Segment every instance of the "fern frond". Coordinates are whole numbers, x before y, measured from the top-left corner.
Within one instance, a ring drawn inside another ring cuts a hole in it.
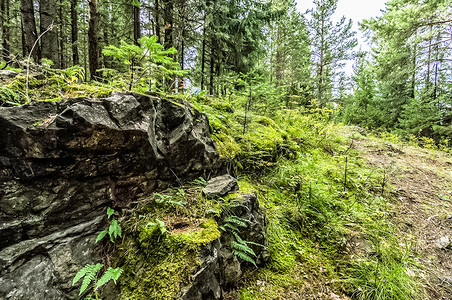
[[[233,251],[233,254],[237,256],[238,257],[243,260],[251,263],[257,268],[257,266],[254,260],[255,259],[253,259],[245,253],[238,251]]]
[[[237,231],[238,233],[239,229],[233,225],[229,223],[227,223],[223,225],[225,228],[228,228],[232,230],[233,232],[236,231]]]
[[[245,219],[235,216],[231,216],[227,218],[226,217],[225,221],[231,223],[233,223],[241,227],[245,227],[249,226],[247,224],[248,221]]]
[[[96,243],[103,239],[108,232],[107,230],[104,230],[100,232],[96,239],[95,243]]]
[[[104,265],[99,263],[95,265],[88,264],[81,269],[76,275],[73,280],[73,285],[79,280],[83,277],[82,286],[81,284],[79,295],[81,295],[87,288],[91,282],[97,278],[97,273],[103,266]]]
[[[241,244],[245,244],[246,242],[239,236],[237,232],[232,232],[237,242]]]
[[[258,246],[264,248],[266,248],[264,245],[250,241],[243,241],[248,245],[253,245]]]
[[[114,241],[114,240],[117,236],[122,237],[122,231],[121,227],[118,222],[117,220],[113,220],[110,225],[108,234],[109,232],[110,239],[113,243]]]
[[[116,280],[118,280],[123,271],[120,267],[114,269],[110,267],[109,267],[102,277],[99,279],[96,285],[94,290],[98,290],[97,289],[111,280],[113,280],[116,285]]]
[[[256,255],[254,251],[249,247],[245,244],[234,242],[236,241],[231,241],[231,243],[233,250],[239,252],[243,252],[252,255],[256,257]]]
[[[112,217],[110,216],[114,214],[114,210],[112,208],[108,207],[107,210],[107,214],[108,218]]]

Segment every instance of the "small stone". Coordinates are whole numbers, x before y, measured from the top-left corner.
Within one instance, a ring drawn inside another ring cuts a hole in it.
[[[440,249],[445,249],[449,247],[450,245],[450,238],[446,236],[440,238],[435,241],[435,247],[439,248]]]
[[[230,193],[232,193],[239,190],[238,184],[236,179],[230,175],[226,174],[221,176],[216,177],[209,180],[207,185],[202,190],[205,197],[210,198],[216,198],[225,196]]]

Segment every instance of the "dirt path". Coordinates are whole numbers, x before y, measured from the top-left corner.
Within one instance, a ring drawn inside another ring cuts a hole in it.
[[[452,299],[452,251],[450,241],[452,237],[452,156],[442,152],[428,150],[414,147],[391,144],[366,138],[362,138],[354,141],[355,148],[359,150],[372,167],[384,169],[387,175],[388,187],[385,194],[394,200],[391,218],[397,228],[401,243],[413,242],[414,250],[419,266],[418,274],[425,284],[429,299]]]

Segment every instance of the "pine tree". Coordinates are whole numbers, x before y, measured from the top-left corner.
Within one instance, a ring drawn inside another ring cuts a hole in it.
[[[352,21],[343,17],[337,24],[333,24],[332,17],[337,7],[337,0],[314,0],[315,9],[310,10],[312,17],[309,26],[311,33],[311,39],[313,42],[313,53],[315,93],[322,106],[332,100],[333,88],[338,72],[344,65],[344,61],[352,58],[352,50],[357,44],[357,39],[354,37],[356,33],[352,29]]]

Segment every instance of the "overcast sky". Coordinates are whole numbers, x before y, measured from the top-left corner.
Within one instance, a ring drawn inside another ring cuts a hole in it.
[[[357,37],[359,42],[358,49],[366,50],[370,50],[370,46],[366,46],[366,43],[359,29],[358,23],[365,19],[368,19],[382,15],[381,10],[385,10],[385,3],[390,0],[338,0],[337,9],[333,17],[333,21],[339,21],[342,16],[353,20],[353,28],[357,33]],[[297,0],[297,7],[300,12],[303,12],[314,7],[313,0]],[[346,74],[352,74],[352,63],[346,65]]]
[[[362,20],[381,15],[380,10],[385,8],[385,3],[389,0],[339,0],[335,16],[338,20],[341,16],[345,16],[347,18],[351,18],[356,23]],[[299,11],[303,12],[314,7],[312,0],[297,0],[297,6]]]

